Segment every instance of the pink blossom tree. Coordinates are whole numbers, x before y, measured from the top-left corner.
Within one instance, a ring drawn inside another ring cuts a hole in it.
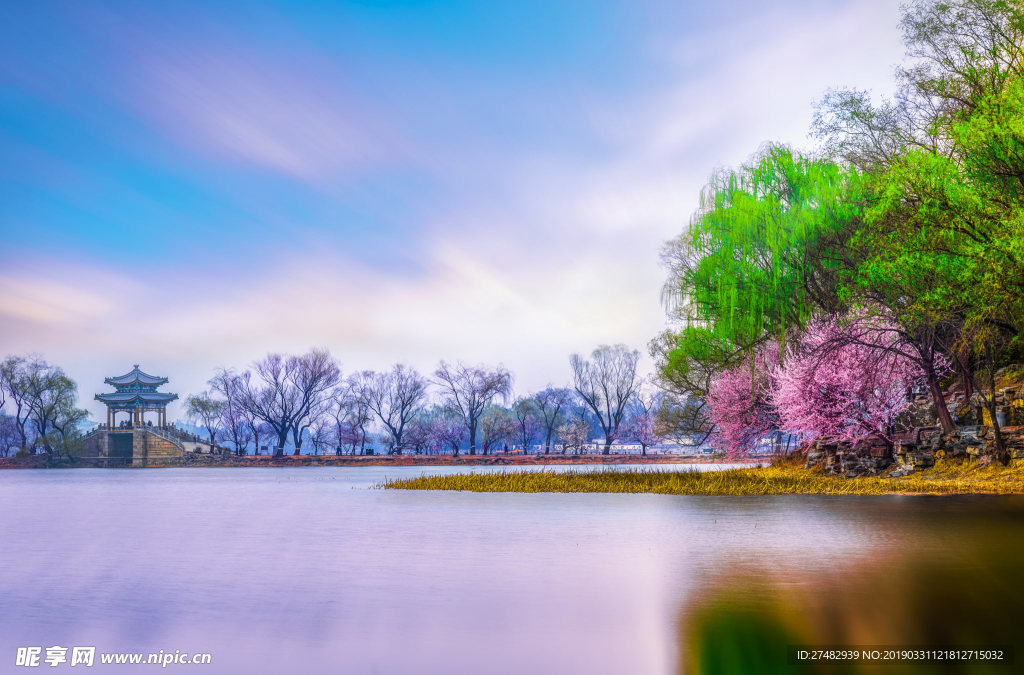
[[[625,424],[624,437],[633,440],[641,445],[642,455],[646,456],[648,447],[660,441],[661,437],[657,429],[655,413],[651,411],[639,411],[629,418]]]
[[[460,446],[466,435],[466,430],[460,415],[454,411],[449,410],[436,405],[429,413],[430,423],[428,433],[428,443],[435,453],[440,453],[446,448],[450,448],[453,455],[458,456]]]
[[[711,437],[712,442],[732,457],[750,452],[761,438],[778,427],[779,418],[771,399],[772,384],[771,377],[777,360],[778,349],[773,345],[759,351],[754,356],[753,363],[743,362],[718,374],[713,380],[708,395],[709,417],[715,426],[715,430]]]
[[[658,423],[658,413],[663,404],[664,393],[642,383],[634,394],[630,413],[625,422],[623,432],[624,438],[630,439],[641,445],[642,455],[646,456],[648,447],[662,440],[662,427]]]
[[[771,401],[778,412],[782,428],[811,436],[830,435],[845,440],[854,440],[870,433],[888,438],[896,418],[908,408],[907,390],[926,375],[920,365],[902,350],[897,331],[883,324],[877,324],[877,329],[865,331],[865,324],[854,316],[844,318],[828,316],[812,320],[796,345],[790,349],[784,364],[773,367]],[[948,365],[943,362],[939,368],[947,369]]]

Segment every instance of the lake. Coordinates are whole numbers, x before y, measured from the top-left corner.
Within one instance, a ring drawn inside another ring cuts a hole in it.
[[[385,478],[497,468],[463,467],[311,468],[108,470],[13,470],[0,472],[0,663],[13,666],[18,646],[94,646],[100,652],[211,653],[209,666],[170,665],[168,670],[224,673],[674,673],[731,658],[785,659],[785,642],[830,640],[860,644],[989,643],[1016,639],[1004,631],[1020,613],[1024,500],[1014,497],[709,497],[613,494],[513,494],[392,491],[373,488]],[[131,666],[109,665],[109,672],[132,672]]]

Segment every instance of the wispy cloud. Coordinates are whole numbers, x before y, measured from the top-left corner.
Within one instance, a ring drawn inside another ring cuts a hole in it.
[[[351,171],[399,163],[400,144],[395,128],[385,123],[373,109],[371,103],[345,86],[344,72],[334,65],[306,56],[256,54],[204,45],[182,50],[151,49],[135,71],[138,84],[131,92],[142,112],[175,141],[208,160],[254,166],[320,185],[339,180]]]
[[[200,390],[216,366],[243,366],[270,350],[296,351],[318,344],[331,348],[349,369],[385,367],[401,359],[429,372],[440,358],[504,364],[516,372],[521,391],[568,379],[567,355],[608,341],[642,348],[661,328],[659,246],[684,228],[711,170],[743,161],[767,139],[802,144],[811,114],[810,102],[828,86],[846,83],[869,88],[884,88],[900,55],[894,9],[882,1],[840,5],[787,6],[772,12],[751,3],[748,17],[702,37],[677,27],[652,26],[649,41],[636,47],[646,69],[628,93],[597,83],[571,90],[550,80],[493,81],[485,71],[429,72],[410,62],[409,75],[388,71],[385,84],[370,88],[340,61],[311,49],[262,49],[239,42],[165,38],[129,51],[140,56],[116,69],[122,80],[108,84],[116,101],[170,145],[174,171],[196,170],[186,177],[230,204],[241,225],[220,220],[221,205],[189,231],[244,243],[245,260],[230,246],[219,251],[223,263],[197,263],[192,251],[164,252],[155,264],[125,236],[115,261],[40,252],[0,273],[0,352],[40,351],[69,368],[87,392],[131,362],[150,363],[181,392]],[[173,209],[176,222],[202,210],[142,181],[124,190]],[[119,175],[100,183],[106,210],[140,202],[138,196],[112,203]],[[315,198],[279,188],[279,181],[315,189]],[[75,204],[95,220],[108,221],[89,201]],[[362,235],[380,249],[372,257],[354,243]],[[4,226],[14,235],[32,223]],[[138,267],[123,263],[142,252]],[[9,248],[7,262],[24,250]]]

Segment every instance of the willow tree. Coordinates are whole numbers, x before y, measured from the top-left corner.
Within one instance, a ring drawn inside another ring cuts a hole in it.
[[[688,370],[703,372],[734,367],[739,359],[750,359],[757,346],[774,339],[784,346],[788,329],[799,329],[817,309],[837,310],[844,300],[836,291],[840,276],[851,266],[843,260],[846,233],[861,214],[861,173],[832,162],[800,156],[783,147],[771,146],[742,168],[717,174],[702,192],[700,205],[687,230],[665,246],[662,257],[671,274],[663,289],[663,299],[679,329],[661,338],[676,343],[674,348],[662,351],[660,366],[663,381],[686,382]],[[687,392],[700,398],[707,391]]]

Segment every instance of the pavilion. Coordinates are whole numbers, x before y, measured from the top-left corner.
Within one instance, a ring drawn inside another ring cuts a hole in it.
[[[167,378],[150,375],[140,370],[139,365],[135,364],[132,371],[122,376],[105,378],[105,383],[113,386],[117,390],[112,393],[95,394],[95,399],[107,405],[107,429],[114,429],[117,412],[126,412],[132,415],[130,422],[132,426],[143,426],[145,422],[144,416],[147,411],[157,412],[158,417],[157,424],[159,428],[167,428],[166,405],[178,398],[177,394],[158,392],[156,388],[168,382]]]

